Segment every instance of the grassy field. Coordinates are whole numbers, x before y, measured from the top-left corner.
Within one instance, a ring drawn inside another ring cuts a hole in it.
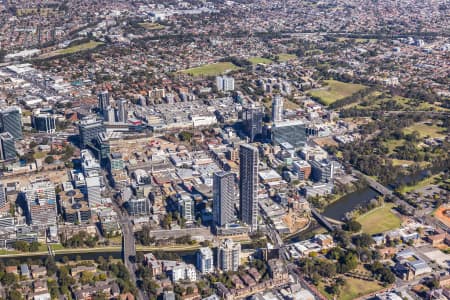
[[[329,105],[339,100],[347,97],[361,90],[367,88],[363,85],[359,84],[346,83],[334,80],[327,80],[325,81],[328,85],[322,88],[309,91],[309,94],[314,97],[319,98],[321,102],[325,105]]]
[[[47,8],[43,7],[41,8],[29,8],[17,9],[16,12],[17,16],[22,17],[22,16],[35,15],[39,15],[45,17],[46,17],[52,14],[57,14],[58,12],[58,10],[51,8]]]
[[[270,64],[274,62],[270,59],[261,57],[252,57],[248,59],[251,63],[255,65],[256,64]]]
[[[402,146],[405,142],[405,140],[404,139],[400,139],[398,140],[388,140],[385,144],[388,148],[388,154],[392,154],[397,147]]]
[[[378,40],[376,39],[357,38],[354,38],[338,37],[337,40],[339,42],[344,42],[349,40],[353,40],[357,43],[364,43],[371,42],[375,42]]]
[[[278,54],[277,53],[278,59],[281,62],[283,62],[291,60],[295,59],[298,57],[294,54],[282,53]]]
[[[63,49],[57,50],[56,53],[58,55],[70,54],[82,51],[93,49],[100,45],[104,44],[103,43],[94,41],[89,41],[89,42],[78,45],[77,45]]]
[[[432,138],[444,138],[445,136],[444,128],[433,125],[429,125],[424,123],[416,123],[404,129],[403,131],[405,134],[409,134],[415,131],[419,132],[420,136],[420,137],[424,138],[428,136]]]
[[[401,221],[399,217],[394,214],[391,210],[393,208],[393,204],[390,203],[383,206],[370,211],[367,213],[357,218],[357,222],[361,223],[363,232],[373,235],[374,234],[380,233],[397,228],[401,225]]]
[[[345,284],[342,288],[339,297],[336,299],[343,300],[352,300],[360,297],[377,291],[383,289],[382,285],[375,281],[368,281],[349,277],[345,277]],[[333,295],[329,294],[326,290],[325,283],[321,282],[318,287],[319,291],[328,299],[334,299]]]
[[[139,23],[139,25],[147,30],[160,30],[166,28],[162,25],[157,23],[147,22],[141,22],[143,23]]]
[[[239,67],[230,62],[221,62],[217,63],[209,64],[194,68],[192,68],[181,71],[183,73],[188,74],[192,76],[216,76],[227,72],[228,71],[233,70],[237,70],[240,68]]]
[[[46,153],[44,152],[35,152],[33,156],[34,156],[35,159],[41,159],[45,157],[46,155]]]

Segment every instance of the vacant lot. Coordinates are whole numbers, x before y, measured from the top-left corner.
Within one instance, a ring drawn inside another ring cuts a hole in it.
[[[278,59],[281,62],[292,60],[297,58],[298,57],[294,54],[282,53],[278,54],[277,53]]]
[[[444,138],[445,136],[445,129],[441,127],[439,127],[435,125],[429,125],[425,123],[416,123],[411,126],[404,129],[403,131],[405,134],[409,134],[415,131],[419,132],[420,137],[425,138],[425,137],[438,138]]]
[[[252,64],[270,64],[274,62],[270,59],[261,57],[253,57],[248,59]]]
[[[339,297],[336,299],[343,300],[352,300],[360,297],[366,295],[370,294],[379,290],[383,289],[382,285],[375,281],[368,281],[349,277],[345,277],[345,284],[342,288]],[[327,292],[327,288],[322,282],[318,288],[321,293],[329,299],[334,299],[333,295],[332,295]]]
[[[392,212],[393,204],[389,203],[391,204],[386,204],[382,207],[376,208],[361,216],[356,219],[362,226],[362,231],[366,233],[371,235],[381,233],[397,228],[401,225],[401,221],[399,217]]]
[[[217,63],[209,64],[194,68],[188,69],[181,71],[183,73],[188,74],[192,76],[214,76],[222,74],[232,70],[237,70],[240,68],[230,62],[221,62]]]
[[[328,80],[324,81],[329,85],[319,89],[312,90],[308,93],[313,97],[317,98],[325,105],[329,105],[337,101],[352,95],[357,92],[366,88],[364,85],[358,84],[347,83],[334,80]]]
[[[285,53],[279,53],[278,55],[277,53],[278,59],[278,61],[285,61],[292,60],[297,58],[297,55],[293,54]]]
[[[60,55],[65,54],[70,54],[82,51],[93,49],[100,45],[104,44],[103,43],[94,41],[89,41],[89,42],[77,45],[56,51],[58,52],[56,53]]]

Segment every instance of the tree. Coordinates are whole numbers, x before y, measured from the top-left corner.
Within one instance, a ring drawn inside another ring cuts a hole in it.
[[[33,241],[29,246],[29,251],[31,252],[35,252],[39,250],[40,243],[36,241]]]
[[[44,161],[46,162],[44,163],[51,164],[55,161],[54,160],[53,156],[47,156]]]
[[[29,250],[29,243],[25,241],[15,241],[13,245],[13,248],[20,251],[25,252]]]
[[[15,290],[11,290],[8,294],[8,299],[13,300],[21,300],[23,299],[22,295],[19,291]]]
[[[192,138],[192,133],[186,131],[182,131],[178,136],[181,141],[186,141],[190,142]]]
[[[1,283],[4,285],[9,286],[14,284],[17,283],[18,278],[17,277],[15,274],[11,273],[6,273],[1,280]]]
[[[374,242],[373,238],[369,235],[365,233],[363,233],[359,235],[353,237],[353,243],[358,247],[366,248],[371,246]]]
[[[361,230],[362,226],[360,223],[353,219],[349,219],[344,225],[344,230],[352,232],[359,232]]]
[[[81,273],[80,282],[83,284],[91,283],[92,282],[94,278],[94,274],[92,272],[86,271]]]
[[[338,271],[341,273],[345,273],[350,271],[351,270],[355,269],[358,265],[358,261],[357,257],[354,253],[350,252],[347,252],[345,256],[341,257],[339,260]]]

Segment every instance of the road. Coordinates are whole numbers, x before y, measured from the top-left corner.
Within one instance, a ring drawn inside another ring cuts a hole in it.
[[[122,234],[122,254],[124,263],[128,270],[132,281],[137,287],[137,280],[136,274],[137,268],[135,260],[136,256],[136,250],[135,239],[132,221],[130,217],[126,211],[121,207],[114,197],[110,197],[116,200],[112,201],[115,210],[119,218],[119,223],[121,228]],[[115,191],[109,184],[106,174],[106,172],[102,172],[104,186],[109,196],[113,196]],[[139,294],[135,295],[138,300],[147,300],[148,298],[138,287],[137,289]]]

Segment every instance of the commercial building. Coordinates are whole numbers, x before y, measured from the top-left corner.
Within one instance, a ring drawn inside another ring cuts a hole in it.
[[[8,132],[12,135],[15,140],[19,140],[23,138],[22,131],[21,113],[21,109],[18,107],[12,106],[14,107],[9,107],[0,111],[0,132]]]
[[[56,225],[57,217],[57,208],[55,191],[55,187],[52,182],[46,181],[36,182],[25,188],[23,192],[24,192],[28,206],[28,212],[29,222],[33,225],[47,226],[52,225]]]
[[[273,97],[272,104],[272,121],[275,123],[282,121],[283,117],[283,100],[281,96],[280,95],[276,95]]]
[[[240,220],[250,226],[251,231],[257,230],[258,220],[258,202],[257,198],[258,186],[258,149],[248,144],[240,145],[240,178],[239,182],[240,200]]]
[[[84,200],[84,196],[80,190],[76,189],[74,190],[63,191],[58,194],[58,199],[65,222],[74,223],[84,223],[89,222],[91,216],[91,212],[89,208],[88,203]]]
[[[319,182],[326,183],[331,182],[334,177],[335,167],[334,162],[327,160],[323,160],[319,161],[315,160],[311,160],[310,162],[311,168],[311,177],[314,181]]]
[[[145,216],[149,215],[150,211],[150,204],[148,199],[147,198],[143,198],[135,199],[137,198],[133,198],[128,201],[128,210],[131,216]]]
[[[295,149],[299,149],[304,147],[307,141],[307,137],[304,123],[300,121],[287,121],[285,122],[278,122],[272,126],[271,130],[272,140],[273,144],[280,145],[288,143]]]
[[[264,111],[263,107],[257,106],[252,106],[245,109],[243,113],[243,118],[244,122],[245,130],[250,139],[251,142],[255,141],[256,139],[261,138],[263,127],[263,123]]]
[[[8,132],[2,132],[4,133],[0,133],[0,159],[4,161],[10,160],[14,160],[16,158],[16,154],[15,141],[12,135]]]
[[[203,247],[198,250],[197,255],[197,269],[203,274],[207,274],[213,272],[214,270],[213,251],[208,247]]]
[[[94,176],[89,176],[85,178],[86,182],[86,188],[88,201],[90,208],[94,208],[98,207],[102,205],[101,188],[101,183],[100,176],[98,175],[92,175]]]
[[[239,242],[234,242],[230,239],[225,239],[218,248],[217,260],[218,258],[217,267],[224,272],[233,271],[237,271],[240,264],[240,258],[241,246]]]
[[[116,152],[115,153],[111,153],[109,156],[109,168],[111,171],[115,170],[115,171],[124,169],[124,161],[122,157],[122,153]]]
[[[293,172],[297,175],[299,180],[308,180],[311,174],[311,166],[307,161],[301,160],[297,160],[299,161],[294,161],[292,165],[293,169]]]
[[[235,219],[234,213],[235,195],[235,174],[228,172],[221,171],[214,173],[213,182],[213,220],[215,225],[221,227],[231,222]]]
[[[86,120],[82,120],[79,125],[79,130],[80,146],[82,149],[86,148],[88,144],[93,144],[96,140],[97,138],[100,133],[104,133],[106,131],[102,120],[88,119]]]
[[[38,112],[32,116],[32,127],[38,131],[38,132],[53,133],[56,131],[56,117],[48,113],[42,113]]]

